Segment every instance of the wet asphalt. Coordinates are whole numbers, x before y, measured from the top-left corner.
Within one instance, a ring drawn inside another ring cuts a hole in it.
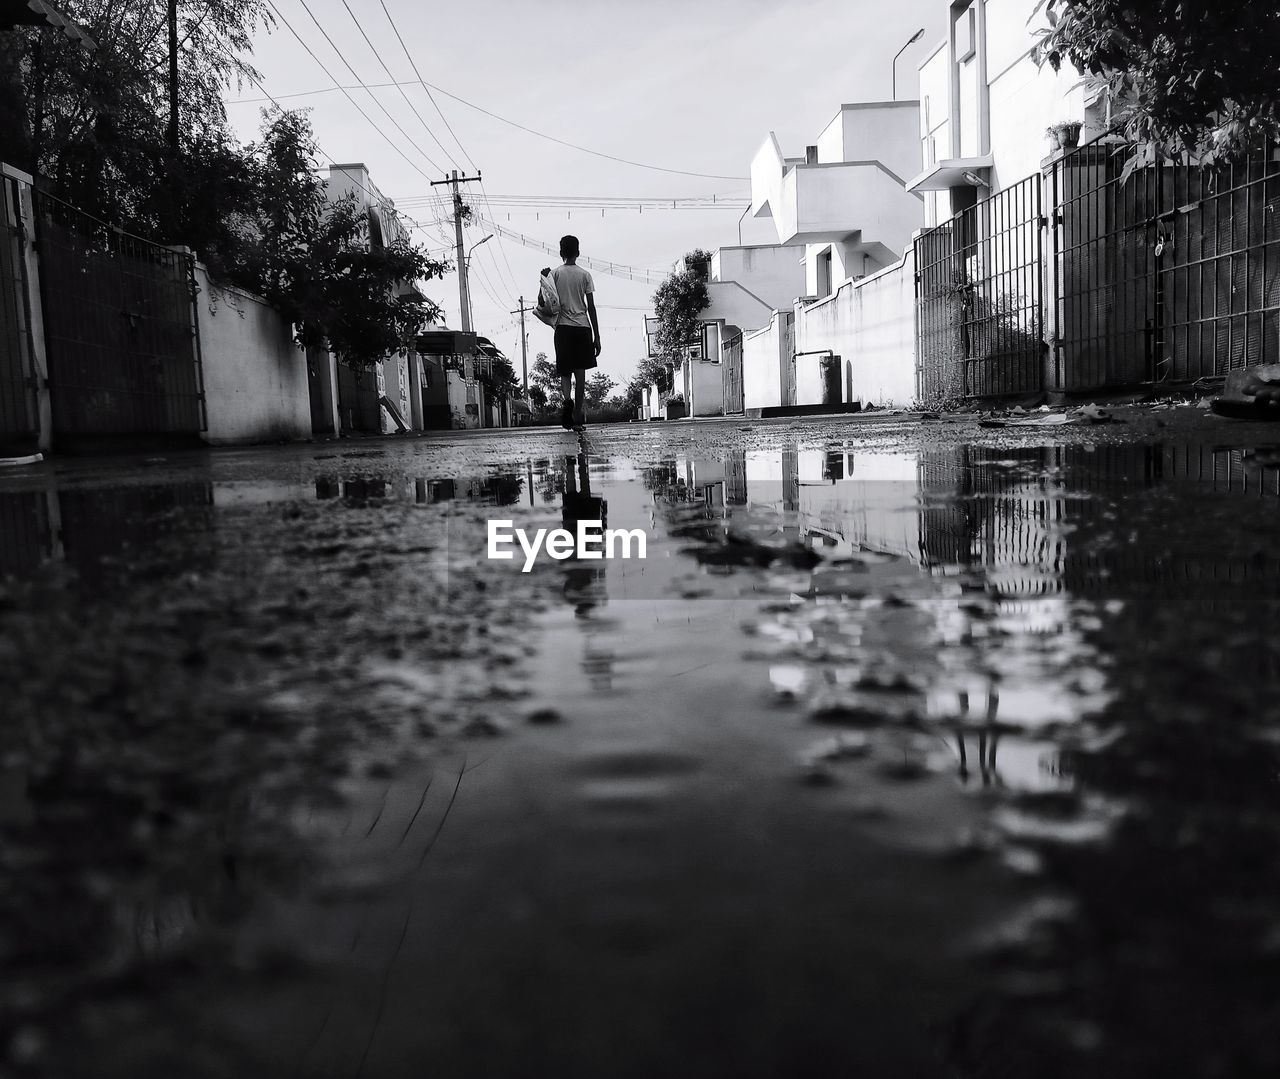
[[[1137,407],[1053,427],[952,415],[630,425],[591,430],[587,453],[563,430],[490,432],[58,460],[0,472],[0,1076],[158,1076],[1254,1076],[1280,1071],[1280,640],[1277,636],[1280,427],[1219,420],[1197,409]],[[489,560],[486,523],[550,529],[596,518],[646,535],[644,560]]]

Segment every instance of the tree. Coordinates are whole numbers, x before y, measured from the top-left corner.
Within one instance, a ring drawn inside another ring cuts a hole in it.
[[[262,141],[245,150],[247,185],[252,196],[244,212],[226,213],[218,230],[218,243],[203,252],[216,283],[234,284],[260,296],[294,324],[296,341],[305,347],[328,347],[350,366],[371,365],[396,352],[412,349],[423,326],[441,316],[441,307],[418,293],[415,282],[442,277],[447,267],[402,237],[385,243],[372,243],[368,213],[353,197],[330,203],[316,171],[316,150],[309,122],[300,112],[265,113]]]
[[[18,108],[3,108],[7,122],[0,126],[0,158],[50,179],[56,195],[104,219],[145,234],[158,231],[178,239],[183,206],[191,202],[190,181],[201,180],[189,157],[215,148],[221,165],[230,142],[222,91],[258,76],[246,59],[255,30],[272,22],[264,0],[178,0],[181,162],[172,161],[166,137],[169,111],[167,5],[153,0],[60,0],[59,8],[88,31],[98,47],[90,53],[50,30],[23,27],[0,35],[0,69],[10,73],[8,87],[17,91]]]
[[[616,381],[603,372],[597,370],[586,379],[584,390],[584,402],[586,407],[592,409],[599,409],[603,406],[610,392],[616,385]]]
[[[697,342],[700,329],[699,314],[709,306],[710,300],[705,272],[711,257],[705,250],[695,249],[684,256],[685,269],[670,274],[658,287],[653,296],[655,315],[659,323],[656,338],[657,349],[665,355],[674,358],[686,347]]]
[[[1108,90],[1112,104],[1114,130],[1139,148],[1129,167],[1165,159],[1184,150],[1204,162],[1240,151],[1264,136],[1280,135],[1280,95],[1276,95],[1276,73],[1280,68],[1280,11],[1275,4],[1241,0],[1041,0],[1048,26],[1040,30],[1035,58],[1057,70],[1067,61]]]
[[[481,374],[480,379],[484,384],[496,393],[503,396],[521,397],[523,393],[522,387],[515,374],[512,364],[504,357],[494,357],[491,361],[487,372]]]
[[[557,409],[561,407],[562,399],[560,377],[556,371],[554,364],[549,361],[546,353],[538,352],[530,372],[531,394],[535,388],[540,391],[544,400],[544,408]]]
[[[636,409],[642,407],[644,390],[646,385],[638,375],[628,382],[625,389],[624,399],[629,408]]]
[[[671,382],[672,372],[670,362],[658,357],[646,357],[637,363],[637,371],[636,378],[642,387],[652,384],[657,385],[660,390],[666,390]]]

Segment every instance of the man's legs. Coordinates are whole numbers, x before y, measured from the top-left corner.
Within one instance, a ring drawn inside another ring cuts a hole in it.
[[[575,422],[579,424],[585,424],[584,402],[585,388],[585,369],[579,369],[574,372],[575,382]]]
[[[571,397],[572,375],[561,375],[560,381],[562,397],[561,416],[562,425],[567,428],[571,426],[573,418],[573,401]]]

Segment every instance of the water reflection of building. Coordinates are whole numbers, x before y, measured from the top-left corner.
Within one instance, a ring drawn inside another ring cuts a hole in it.
[[[0,575],[28,575],[48,560],[66,560],[84,576],[96,577],[103,562],[130,550],[147,550],[168,532],[197,530],[210,525],[214,500],[212,483],[194,481],[159,485],[99,488],[61,491],[51,487],[40,491],[0,492]],[[190,554],[194,559],[198,553],[193,545]]]
[[[376,477],[350,477],[320,476],[315,479],[315,497],[319,500],[340,499],[353,502],[364,502],[374,500],[408,500],[420,505],[438,504],[457,500],[482,504],[511,505],[521,500],[526,480],[517,473],[498,473],[490,476],[392,481]]]
[[[781,512],[780,527],[784,536],[808,546],[829,558],[847,557],[856,551],[866,550],[919,558],[919,545],[915,511],[918,491],[917,459],[914,454],[869,453],[842,448],[818,450],[748,451],[726,468],[726,475],[737,473],[743,478],[735,486],[733,504],[766,507]]]

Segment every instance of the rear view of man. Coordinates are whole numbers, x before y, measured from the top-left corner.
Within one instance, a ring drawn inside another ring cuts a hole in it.
[[[560,240],[560,255],[565,263],[549,272],[556,286],[560,309],[554,332],[556,363],[564,401],[561,418],[562,426],[569,428],[585,425],[584,400],[586,371],[596,367],[601,345],[598,317],[594,301],[594,286],[591,273],[575,264],[580,252],[578,238],[568,234]],[[569,398],[571,382],[573,386],[573,399]]]

